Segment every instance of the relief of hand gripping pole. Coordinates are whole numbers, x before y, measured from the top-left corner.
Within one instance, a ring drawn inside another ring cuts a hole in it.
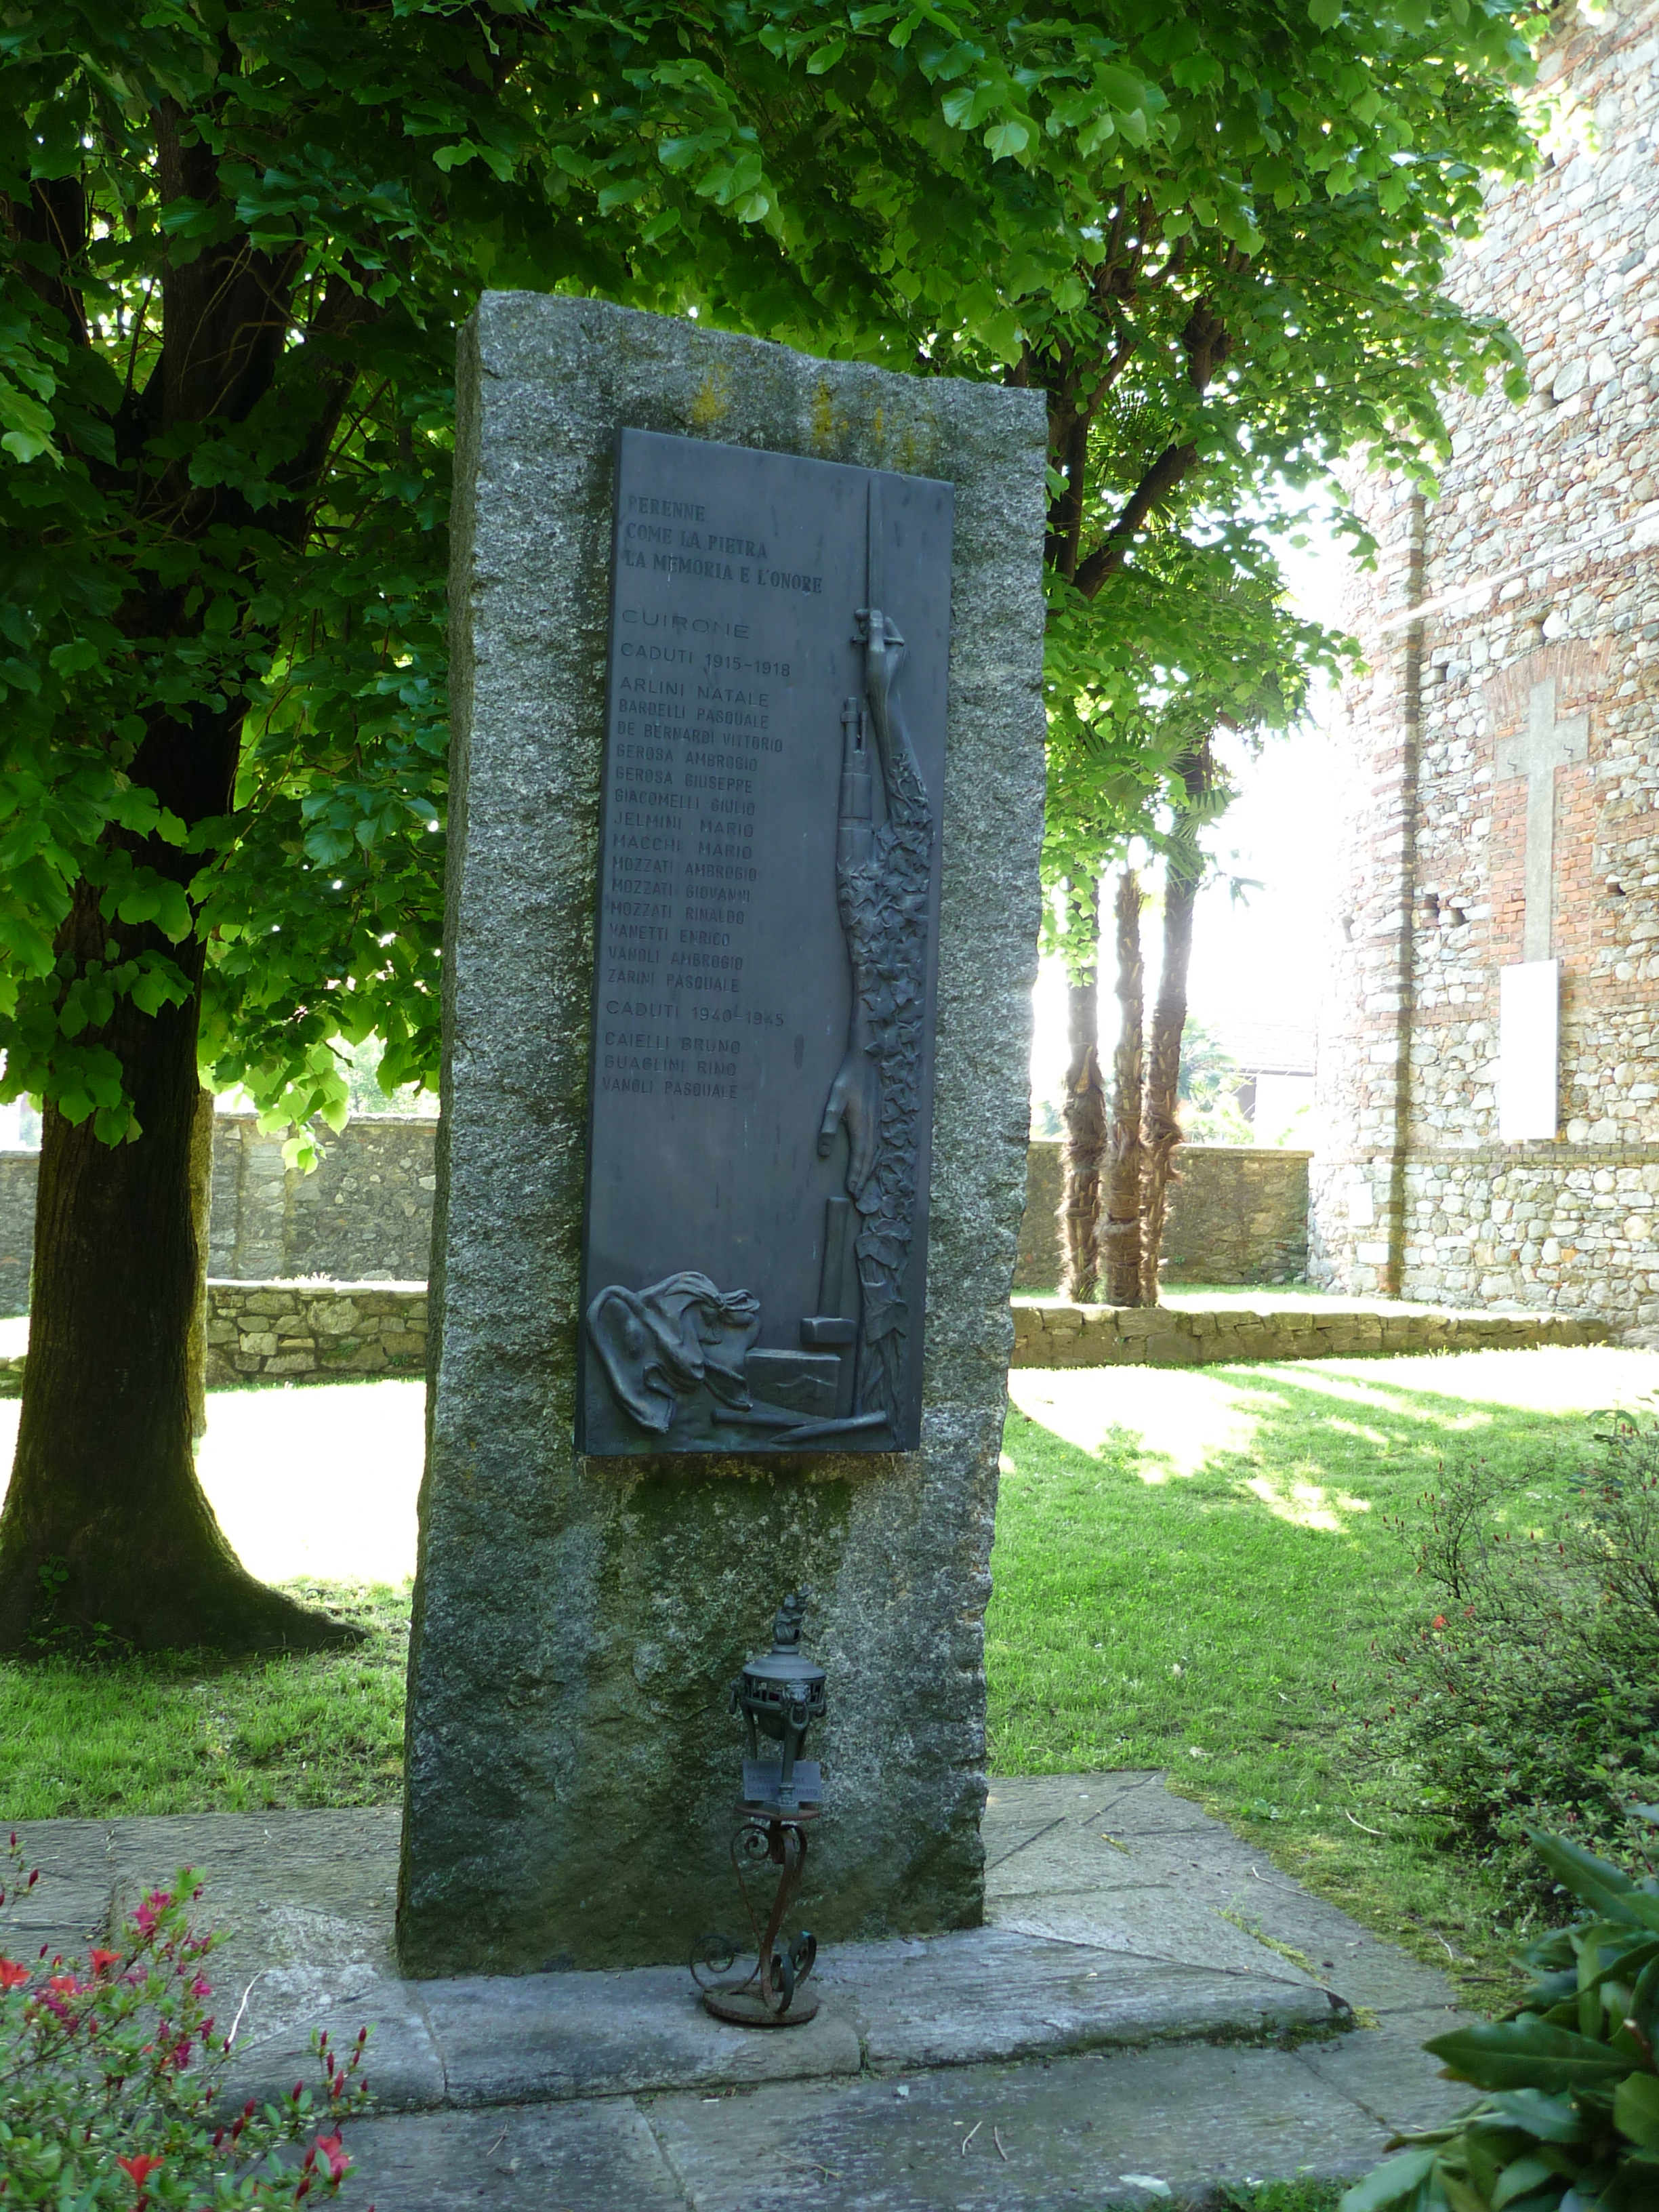
[[[853,995],[847,1051],[833,1084],[817,1139],[822,1158],[844,1125],[849,1146],[846,1188],[857,1218],[854,1244],[859,1310],[855,1405],[860,1416],[897,1415],[908,1329],[908,1276],[916,1186],[933,815],[895,685],[904,659],[904,639],[882,603],[882,480],[872,474],[867,489],[866,604],[855,611],[854,641],[865,647],[865,702],[849,697],[842,707],[843,757],[837,848],[837,902],[852,969]],[[832,1200],[824,1277],[850,1225]],[[875,813],[878,774],[882,814]]]

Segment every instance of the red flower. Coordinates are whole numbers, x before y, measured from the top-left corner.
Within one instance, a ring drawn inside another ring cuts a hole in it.
[[[117,2163],[129,2176],[136,2188],[142,2190],[152,2172],[157,2171],[165,2162],[160,2156],[140,2154],[131,2157],[118,2157]]]
[[[0,1992],[9,1990],[27,1984],[30,1978],[30,1969],[3,1957],[0,1957]]]
[[[89,1961],[95,1973],[102,1975],[120,1962],[122,1953],[93,1947],[88,1953]]]
[[[343,2179],[354,2163],[343,2148],[341,2136],[337,2132],[330,2136],[318,2136],[315,2148],[327,2161],[331,2178],[337,2181]]]
[[[1443,1614],[1437,1614],[1434,1618],[1431,1624],[1432,1628],[1436,1630],[1443,1630],[1448,1625],[1447,1617]]]

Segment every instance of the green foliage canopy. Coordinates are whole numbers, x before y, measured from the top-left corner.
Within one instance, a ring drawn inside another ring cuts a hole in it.
[[[1449,238],[1474,224],[1482,170],[1516,168],[1528,147],[1508,87],[1527,65],[1528,21],[1512,0],[1103,0],[1048,18],[977,0],[865,6],[805,0],[550,9],[532,0],[46,1],[0,29],[8,127],[0,153],[0,546],[6,774],[0,787],[0,1092],[40,1091],[112,1142],[137,1133],[105,1024],[119,997],[149,1011],[201,994],[202,1049],[218,1082],[242,1081],[276,1119],[344,1112],[337,1038],[384,1037],[388,1083],[434,1078],[444,788],[443,586],[453,331],[484,284],[589,290],[907,369],[1040,384],[1050,395],[1053,862],[1121,834],[1157,784],[1170,708],[1206,668],[1216,695],[1290,698],[1322,643],[1284,621],[1258,539],[1228,519],[1272,482],[1309,479],[1353,446],[1421,468],[1440,436],[1433,385],[1515,366],[1508,339],[1437,295]],[[228,738],[234,772],[219,788],[202,763]]]

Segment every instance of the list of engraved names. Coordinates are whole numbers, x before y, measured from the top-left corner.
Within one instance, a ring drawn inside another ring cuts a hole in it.
[[[790,564],[763,524],[702,500],[661,497],[623,489],[619,515],[599,957],[598,1091],[734,1103],[750,1089],[757,1046],[795,1019],[780,998],[776,963],[755,958],[757,922],[763,929],[772,879],[796,857],[766,834],[778,781],[792,774],[791,750],[803,742],[793,696],[803,676],[793,647],[800,599],[822,597],[823,575]]]

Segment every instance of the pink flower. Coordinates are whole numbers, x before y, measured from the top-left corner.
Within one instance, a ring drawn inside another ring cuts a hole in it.
[[[337,2182],[343,2179],[354,2162],[343,2148],[341,2136],[337,2132],[330,2136],[319,2136],[314,2148],[327,2162],[331,2178]]]
[[[172,1893],[158,1890],[151,1893],[149,1898],[136,1909],[132,1917],[134,1923],[143,1936],[148,1936],[153,1933],[161,1915],[173,1905],[173,1899]]]
[[[204,1998],[211,1994],[211,1986],[204,1978],[198,1975],[190,1984],[190,1994],[199,1999]]]

